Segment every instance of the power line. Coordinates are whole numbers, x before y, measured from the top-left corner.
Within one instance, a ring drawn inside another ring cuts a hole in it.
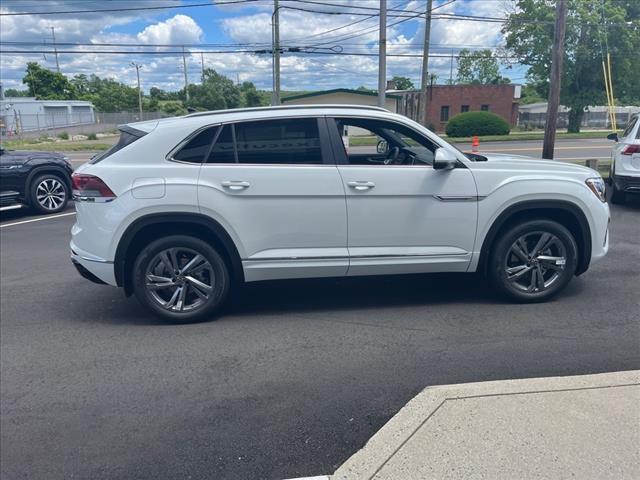
[[[251,3],[261,1],[259,0],[231,0],[215,4],[211,2],[188,4],[145,7],[136,7],[114,8],[105,9],[83,10],[48,11],[24,12],[6,12],[0,13],[0,16],[13,16],[36,15],[51,15],[74,14],[96,13],[111,12],[137,11],[154,10],[174,9],[177,8],[188,8],[214,6],[221,6],[231,4]]]

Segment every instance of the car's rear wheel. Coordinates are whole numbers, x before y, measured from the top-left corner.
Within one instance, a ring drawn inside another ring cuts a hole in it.
[[[207,243],[195,237],[177,235],[162,238],[153,242],[141,251],[137,258],[133,268],[134,292],[139,301],[160,317],[175,322],[191,322],[211,318],[223,303],[228,293],[230,283],[228,269],[222,257]]]
[[[46,214],[59,212],[66,208],[69,198],[69,188],[62,178],[54,174],[43,174],[36,177],[31,183],[30,200],[31,207],[40,213]]]
[[[489,274],[496,289],[511,299],[523,302],[533,302],[544,301],[564,289],[574,275],[577,265],[577,245],[570,231],[557,222],[548,220],[531,220],[513,226],[501,233],[490,257]]]

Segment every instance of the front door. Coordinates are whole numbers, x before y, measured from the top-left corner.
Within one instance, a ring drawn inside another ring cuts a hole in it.
[[[201,167],[198,186],[199,204],[202,212],[215,218],[230,232],[239,247],[246,281],[280,278],[295,278],[345,275],[348,267],[346,206],[344,191],[337,168],[330,153],[324,120],[320,124],[317,118],[263,120],[233,123],[222,125],[207,160]]]
[[[368,118],[336,118],[327,120],[346,194],[348,214],[348,247],[350,258],[349,275],[451,271],[466,271],[472,256],[477,220],[477,191],[472,174],[463,164],[451,170],[434,170],[432,166],[436,145],[431,140],[409,127],[399,123]]]

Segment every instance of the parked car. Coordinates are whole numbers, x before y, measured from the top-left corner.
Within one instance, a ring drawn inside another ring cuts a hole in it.
[[[272,107],[197,113],[183,117],[135,123],[122,128],[119,144],[76,170],[73,176],[73,191],[78,218],[72,229],[71,258],[82,275],[97,282],[123,287],[156,314],[174,321],[190,321],[210,317],[238,283],[277,279],[440,272],[482,272],[501,293],[517,301],[534,302],[550,299],[607,252],[609,213],[603,180],[595,170],[571,164],[505,156],[466,155],[414,121],[375,107],[325,106]],[[347,142],[344,135],[362,135],[358,142]]]
[[[0,211],[19,208],[27,206],[40,213],[46,214],[59,212],[65,208],[71,195],[71,174],[73,170],[68,158],[56,152],[26,151],[16,151],[0,148]]]
[[[609,180],[609,183],[612,189],[611,198],[611,202],[615,204],[624,203],[627,194],[640,194],[640,114],[633,114],[620,138],[617,133],[610,134],[607,138],[616,142],[612,150],[612,157]]]

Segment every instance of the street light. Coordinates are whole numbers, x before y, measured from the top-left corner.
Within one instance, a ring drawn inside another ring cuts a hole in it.
[[[138,96],[139,110],[140,120],[142,120],[143,107],[142,104],[142,95],[141,88],[139,71],[142,66],[143,65],[137,64],[138,63],[132,61],[130,64],[132,66],[136,69],[137,80]]]

